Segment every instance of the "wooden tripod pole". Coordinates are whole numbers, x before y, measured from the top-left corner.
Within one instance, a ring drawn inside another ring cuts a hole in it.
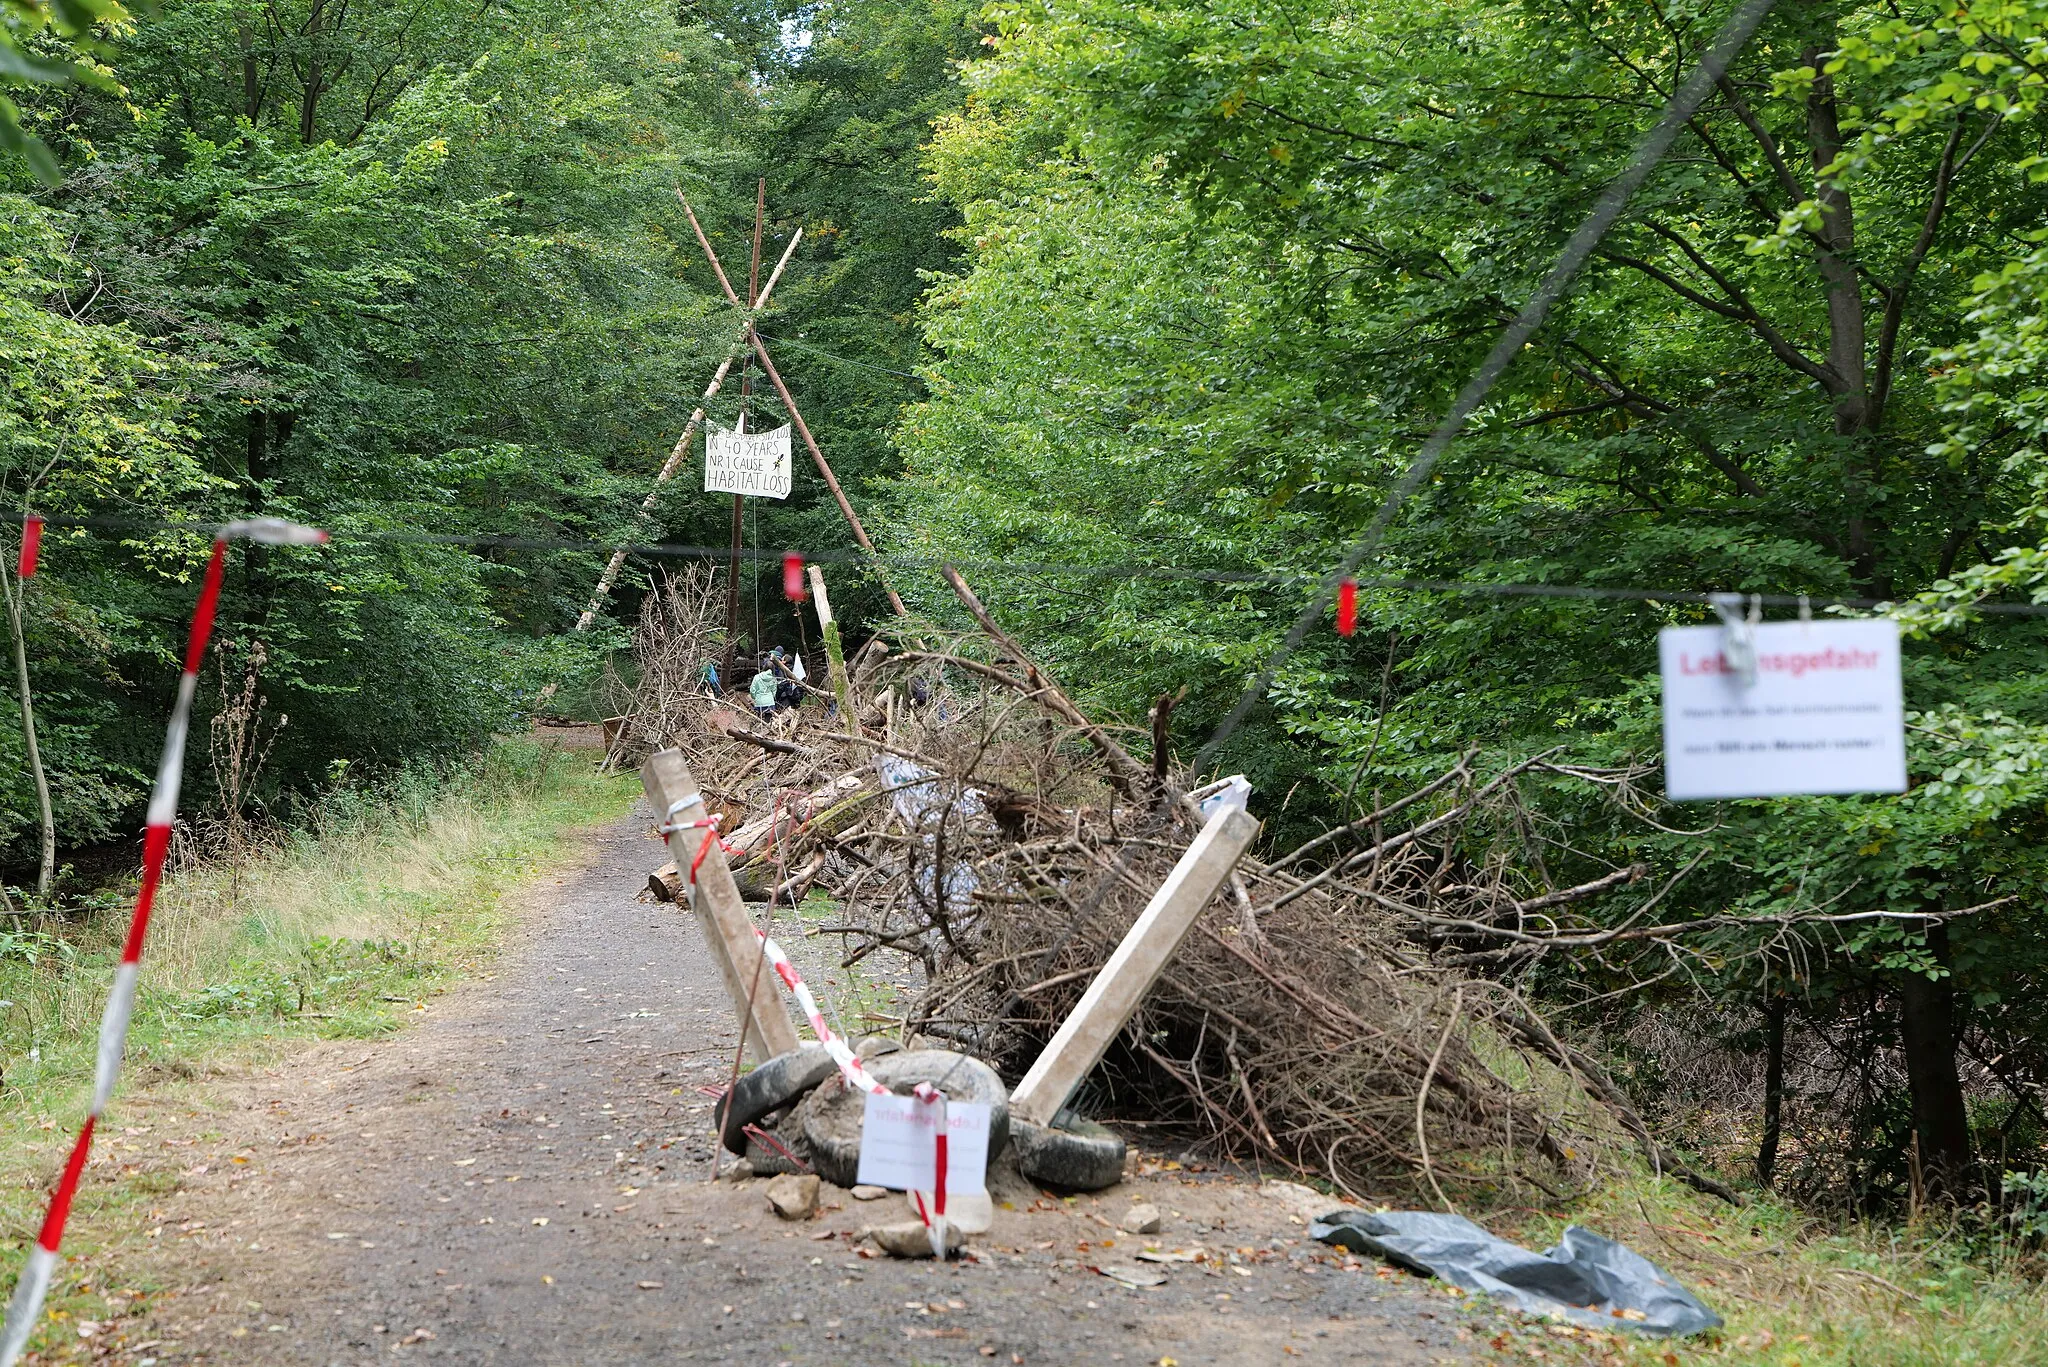
[[[872,544],[773,363],[764,344],[749,324],[748,338],[754,352],[770,379],[860,546],[874,558],[875,552]],[[737,308],[745,308],[730,283],[690,205],[678,188],[677,193],[706,258],[728,299]],[[874,568],[897,615],[908,615],[907,609],[883,573],[878,558]]]
[[[776,368],[758,334],[750,326],[748,335],[755,353],[776,390],[823,478],[862,548],[875,557],[873,546]],[[874,568],[897,615],[908,615],[907,609],[882,570],[877,556]]]
[[[737,643],[740,567],[744,521],[743,495],[734,493],[732,505],[726,612],[726,644],[720,676],[726,687],[731,687]],[[765,219],[765,177],[757,185],[757,209],[750,264],[748,299],[748,310],[757,309],[760,255]],[[738,430],[744,430],[751,391],[751,370],[743,364],[740,394],[741,408]],[[760,642],[754,642],[756,657],[760,652]]]
[[[743,339],[720,365],[664,464],[656,475],[654,486],[644,500],[635,523],[635,530],[646,524],[658,503],[662,486],[673,476],[686,456],[693,436],[706,417],[705,405],[716,396],[732,365],[746,347]],[[628,546],[622,545],[615,549],[600,577],[590,600],[574,627],[577,632],[586,632],[593,623],[628,556]],[[802,238],[800,227],[794,234],[760,294],[757,305],[764,307]],[[544,692],[543,698],[552,696],[556,686],[550,684]]]

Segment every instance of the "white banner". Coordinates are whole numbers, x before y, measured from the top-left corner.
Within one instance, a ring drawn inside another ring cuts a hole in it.
[[[1872,620],[1758,624],[1754,628],[1755,682],[1745,688],[1725,655],[1725,629],[1720,626],[1665,628],[1660,634],[1667,797],[1677,800],[1904,791],[1907,783],[1899,638],[1895,622]]]
[[[936,1106],[912,1096],[867,1094],[857,1174],[859,1183],[901,1190],[933,1191],[935,1183]],[[946,1185],[949,1195],[970,1195],[984,1193],[991,1112],[989,1104],[947,1102],[948,1164]]]
[[[735,433],[712,429],[707,433],[703,490],[784,499],[790,494],[792,454],[790,425],[759,433]]]

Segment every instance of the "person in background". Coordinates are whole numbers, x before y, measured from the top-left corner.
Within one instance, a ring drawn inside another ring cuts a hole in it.
[[[765,722],[774,716],[776,709],[778,686],[778,678],[772,667],[761,670],[753,675],[749,685],[750,702],[760,718]]]
[[[800,674],[792,666],[791,656],[779,645],[771,653],[771,666],[777,678],[777,688],[776,701],[778,708],[794,708],[800,704],[803,692]]]

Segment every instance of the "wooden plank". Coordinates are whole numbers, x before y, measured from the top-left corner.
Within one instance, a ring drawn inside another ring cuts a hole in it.
[[[1204,907],[1221,886],[1261,828],[1258,821],[1240,808],[1225,808],[1209,819],[1090,985],[1086,993],[1012,1094],[1010,1112],[1034,1123],[1048,1126],[1075,1088],[1097,1064],[1155,982]]]
[[[828,659],[828,684],[837,702],[842,728],[858,735],[859,728],[853,716],[849,680],[839,630],[830,604],[825,581],[820,566],[813,564],[807,567],[812,596]]]
[[[694,884],[684,875],[691,909],[697,918],[709,952],[718,965],[734,1005],[736,1017],[746,1029],[748,1046],[757,1062],[797,1048],[799,1041],[795,1026],[784,1004],[777,975],[764,959],[742,897],[716,840],[704,854]],[[643,787],[658,816],[666,818],[673,804],[681,802],[672,819],[680,824],[702,819],[708,814],[700,792],[679,751],[671,749],[654,753],[642,767]],[[679,869],[687,871],[696,860],[707,831],[683,829],[667,836],[668,848]],[[759,977],[749,1023],[748,999],[758,966]]]

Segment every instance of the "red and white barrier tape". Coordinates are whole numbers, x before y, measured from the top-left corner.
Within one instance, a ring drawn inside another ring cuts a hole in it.
[[[857,1056],[827,1024],[812,993],[778,943],[757,928],[755,933],[771,966],[797,999],[819,1041],[838,1066],[850,1086],[865,1092],[886,1095],[890,1090],[867,1073]],[[947,1130],[946,1097],[928,1083],[919,1083],[914,1093],[920,1102],[936,1106],[935,1186],[929,1209],[922,1193],[912,1193],[921,1219],[931,1229],[934,1257],[944,1259],[944,1220],[946,1204]]]
[[[18,1281],[0,1333],[0,1367],[13,1367],[37,1321],[53,1275],[70,1208],[90,1153],[95,1126],[115,1090],[135,1002],[142,951],[170,843],[176,813],[191,710],[218,603],[228,540],[245,539],[271,544],[321,544],[329,538],[323,531],[269,518],[230,523],[217,531],[190,626],[184,663],[146,819],[142,880],[100,1029],[92,1104],[49,1203],[41,1230]],[[25,535],[22,564],[31,563]]]
[[[763,947],[763,952],[778,976],[791,991],[804,1011],[818,1040],[835,1062],[851,1087],[867,1093],[888,1094],[890,1090],[871,1076],[851,1049],[826,1023],[812,993],[778,944],[756,928],[755,932]]]
[[[767,961],[804,1011],[814,1033],[852,1088],[866,1093],[888,1095],[890,1090],[867,1073],[856,1053],[827,1025],[819,1005],[799,972],[777,942],[756,927],[755,932]],[[944,1259],[947,1155],[948,1151],[946,1100],[944,1094],[926,1083],[920,1083],[913,1093],[921,1102],[936,1105],[935,1184],[929,1209],[922,1193],[912,1193],[920,1216],[931,1232],[934,1257]],[[718,818],[710,817],[682,824],[675,820],[680,810],[701,800],[695,796],[672,803],[661,832],[703,828],[707,833],[690,865],[689,881],[693,897],[697,872],[714,839]]]

